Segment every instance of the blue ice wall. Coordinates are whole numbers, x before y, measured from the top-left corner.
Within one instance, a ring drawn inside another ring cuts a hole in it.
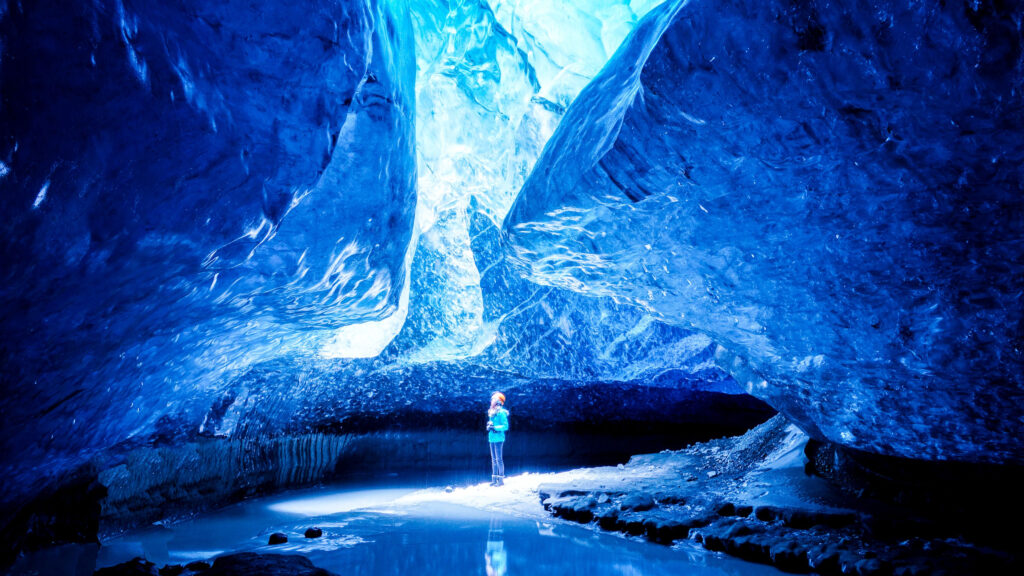
[[[598,383],[651,385],[664,396],[742,391],[713,361],[716,346],[709,338],[663,322],[629,304],[528,283],[510,268],[499,244],[500,223],[566,108],[643,15],[661,0],[451,1],[354,0],[305,3],[98,2],[70,7],[56,2],[0,3],[0,204],[3,208],[0,354],[3,360],[0,472],[12,487],[0,496],[2,506],[82,467],[110,468],[135,447],[184,442],[210,436],[242,442],[305,432],[360,410],[395,411],[421,397],[452,406],[483,394],[462,384],[468,379],[487,389],[504,381],[520,390],[591,389]],[[612,405],[594,417],[611,418]]]
[[[701,331],[725,347],[719,360],[757,394],[815,435],[868,451],[921,458],[1024,463],[1024,398],[1021,288],[1024,277],[1024,108],[1021,11],[1015,3],[800,2],[730,0],[716,1],[671,2],[649,15],[600,74],[578,97],[545,149],[504,224],[512,255],[533,282],[628,300],[667,322]]]
[[[0,230],[3,392],[0,402],[4,478],[15,468],[39,476],[62,471],[100,448],[143,439],[169,417],[205,412],[218,397],[219,383],[258,361],[288,353],[310,353],[328,329],[389,315],[397,307],[415,210],[414,75],[411,24],[402,7],[383,0],[290,2],[42,2],[0,4],[0,136]]]

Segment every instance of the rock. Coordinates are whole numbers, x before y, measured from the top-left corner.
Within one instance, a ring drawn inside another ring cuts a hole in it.
[[[593,514],[595,518],[602,529],[611,531],[615,530],[618,522],[619,510],[612,506],[605,506]]]
[[[304,534],[306,538],[317,538],[323,536],[323,531],[318,527],[311,527],[306,530]]]
[[[697,481],[698,478],[696,476],[692,475],[689,475],[684,479],[688,482],[693,482]]]
[[[628,496],[622,501],[620,505],[622,510],[644,511],[649,510],[655,506],[655,501],[649,494],[643,493],[639,493]]]
[[[725,551],[730,554],[749,561],[767,564],[771,564],[771,548],[772,540],[753,535],[738,537],[734,539],[723,539],[723,543],[725,547]]]
[[[803,546],[794,540],[784,540],[770,547],[770,555],[772,564],[784,571],[789,572],[805,572],[810,570],[807,548]]]
[[[671,545],[674,541],[688,537],[689,527],[685,523],[674,518],[649,518],[644,523],[645,533],[648,539],[654,542],[667,545]]]
[[[655,511],[644,522],[645,532],[648,539],[655,542],[668,545],[677,540],[687,538],[691,529],[703,527],[711,523],[717,516],[699,513],[690,515],[676,514],[660,514]]]
[[[841,549],[839,553],[839,568],[842,574],[857,574],[857,564],[863,560],[860,555],[853,551],[848,549]]]
[[[716,512],[721,516],[732,516],[736,515],[736,508],[734,504],[730,503],[725,503],[724,505],[720,506]]]
[[[754,509],[755,518],[767,522],[771,522],[780,517],[780,509],[774,506],[759,506]]]
[[[808,564],[811,569],[822,574],[839,572],[839,548],[834,544],[825,544],[814,548],[808,552]]]
[[[100,543],[97,537],[102,508],[101,503],[107,495],[107,488],[85,473],[84,477],[76,477],[62,487],[52,491],[44,491],[24,506],[19,513],[12,518],[5,515],[0,522],[0,570],[8,567],[20,553],[45,548],[64,543]],[[5,476],[5,495],[10,498],[13,479]]]
[[[203,561],[194,561],[185,565],[185,568],[191,571],[195,572],[208,570],[210,567],[210,563]]]
[[[94,576],[160,576],[154,564],[142,558],[138,557],[117,565],[101,569],[94,572]]]
[[[677,492],[672,492],[668,493],[659,493],[655,499],[662,505],[682,505],[686,503],[686,498],[681,494]]]
[[[545,507],[551,511],[555,516],[581,523],[588,523],[594,519],[593,509],[597,504],[597,500],[592,496],[565,496],[556,498],[550,498],[544,501]]]
[[[708,471],[707,474],[708,478],[713,478],[717,476],[719,472],[715,471]]]
[[[872,576],[882,574],[892,574],[892,569],[880,560],[877,558],[866,558],[856,563],[856,573],[861,576]]]
[[[642,514],[634,512],[623,512],[617,516],[614,529],[620,532],[635,536],[641,535],[645,533],[644,518]]]
[[[159,569],[160,576],[178,576],[182,574],[186,569],[181,565],[176,564],[174,565],[167,565]]]
[[[814,526],[824,526],[834,528],[840,528],[852,524],[856,519],[856,514],[845,512],[836,512],[791,508],[783,508],[775,506],[760,506],[753,510],[756,518],[766,522],[780,521],[791,528],[804,529]]]
[[[334,573],[315,567],[309,559],[299,555],[287,554],[240,553],[217,558],[212,567],[204,573],[209,576],[335,576]]]
[[[730,524],[723,524],[727,526],[722,533],[723,538],[731,539],[755,533],[764,532],[763,526],[755,526],[748,522],[740,521],[735,521]],[[711,527],[716,528],[722,526],[722,523],[717,523]]]
[[[930,567],[924,564],[909,564],[896,568],[893,572],[894,576],[923,576],[932,574],[933,572]]]
[[[275,545],[282,544],[288,542],[288,537],[283,533],[277,533],[271,534],[268,541],[268,545]]]
[[[454,490],[453,486],[448,485],[450,486],[446,486],[444,490],[446,494],[447,493],[452,493]]]
[[[795,509],[783,509],[779,514],[780,519],[788,526],[800,529],[809,528],[813,526],[825,526],[835,528],[840,528],[852,524],[856,519],[856,515],[852,513],[842,513]]]

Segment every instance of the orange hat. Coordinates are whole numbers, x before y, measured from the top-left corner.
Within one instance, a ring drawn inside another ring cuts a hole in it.
[[[504,403],[506,399],[505,395],[502,393],[497,391],[493,393],[491,397],[492,401],[496,398],[501,402]]]

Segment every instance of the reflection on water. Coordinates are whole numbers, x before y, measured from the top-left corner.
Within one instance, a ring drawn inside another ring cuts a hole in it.
[[[96,560],[97,567],[110,566],[141,555],[159,565],[180,564],[229,552],[246,551],[303,554],[320,567],[345,576],[484,574],[488,576],[517,576],[574,575],[598,576],[647,575],[742,576],[780,573],[770,567],[754,565],[684,545],[675,549],[597,532],[573,525],[508,516],[449,504],[398,505],[393,501],[405,491],[351,491],[332,493],[321,490],[270,499],[254,500],[168,527],[153,527],[104,542]],[[290,540],[284,545],[268,546],[266,541],[272,532],[284,532]],[[321,527],[324,536],[312,540],[302,535],[311,526]]]
[[[507,553],[504,547],[504,538],[502,528],[502,517],[498,515],[492,515],[490,521],[490,526],[485,553],[486,571],[486,576],[505,576],[507,571]]]

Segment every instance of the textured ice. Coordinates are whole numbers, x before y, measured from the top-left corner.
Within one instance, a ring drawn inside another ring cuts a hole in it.
[[[182,2],[164,6],[143,2],[106,0],[68,7],[53,1],[0,4],[0,90],[0,206],[3,210],[0,354],[4,365],[0,414],[5,419],[0,474],[27,492],[84,464],[109,467],[134,446],[212,436],[241,441],[300,430],[359,409],[391,409],[383,399],[402,388],[403,399],[456,397],[462,380],[527,383],[638,382],[739,392],[736,384],[714,365],[711,339],[662,322],[628,304],[532,285],[511,271],[498,244],[501,222],[567,106],[656,1],[526,2],[361,0],[304,3]]]
[[[724,347],[719,360],[748,387],[814,435],[878,453],[933,459],[1023,461],[1022,284],[1024,113],[1021,12],[1011,4],[734,1],[671,3],[649,14],[596,79],[580,94],[550,141],[504,224],[513,255],[533,282],[631,301],[661,320],[703,332]]]
[[[48,2],[4,3],[0,15],[3,105],[0,109],[0,152],[4,165],[0,188],[2,274],[3,452],[5,462],[59,471],[66,460],[81,459],[94,449],[144,437],[162,417],[200,405],[205,411],[223,380],[255,361],[310,349],[334,327],[389,316],[398,305],[415,208],[414,79],[411,20],[387,2],[200,2],[154,3],[112,1],[84,3]]]
[[[329,359],[291,355],[260,363],[218,388],[220,395],[203,410],[175,414],[157,430],[162,437],[186,438],[197,429],[205,436],[255,439],[322,429],[347,428],[347,418],[375,413],[386,419],[403,410],[414,410],[424,415],[467,411],[497,387],[508,392],[515,411],[553,424],[571,416],[582,421],[660,413],[664,408],[647,406],[642,399],[625,400],[613,409],[586,399],[575,399],[572,408],[552,399],[575,396],[574,389],[588,389],[587,383],[619,383],[656,388],[735,394],[743,391],[714,361],[716,347],[707,336],[653,320],[650,314],[605,298],[593,298],[554,288],[533,285],[515,274],[499,247],[499,230],[482,213],[475,213],[471,230],[476,267],[483,270],[481,285],[488,296],[482,317],[489,340],[476,354],[461,358],[428,358],[417,344],[431,335],[434,293],[412,293],[409,304],[410,314],[396,339],[373,358]],[[414,275],[429,275],[417,260],[411,268]]]
[[[538,1],[492,2],[481,0],[427,0],[410,4],[416,35],[417,69],[417,131],[418,185],[416,270],[412,275],[412,295],[420,294],[419,322],[425,326],[412,346],[418,351],[409,360],[459,359],[478,354],[490,341],[489,325],[483,316],[489,294],[481,290],[481,273],[475,265],[470,238],[470,219],[475,211],[484,213],[496,224],[500,224],[569,102],[597,72],[640,17],[659,2],[648,0],[604,0],[597,2]]]

